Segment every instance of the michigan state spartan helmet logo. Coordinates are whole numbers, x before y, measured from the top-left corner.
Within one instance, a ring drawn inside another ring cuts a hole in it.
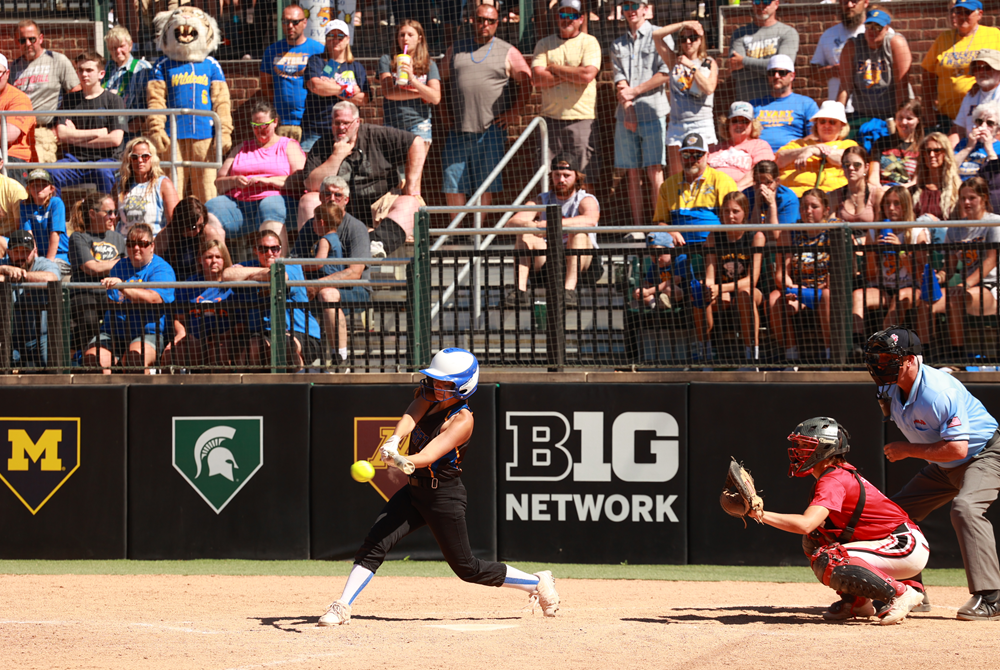
[[[236,430],[228,426],[218,426],[204,432],[195,443],[194,454],[196,465],[195,479],[201,476],[203,463],[207,462],[209,476],[221,475],[231,481],[235,481],[233,469],[239,469],[235,458],[230,450],[222,445],[234,437]]]
[[[173,468],[178,471],[197,493],[216,513],[220,513],[263,465],[263,417],[231,416],[227,417],[173,417]]]

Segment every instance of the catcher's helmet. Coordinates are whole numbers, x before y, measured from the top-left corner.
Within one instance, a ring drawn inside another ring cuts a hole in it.
[[[479,368],[477,358],[470,352],[460,348],[447,348],[438,352],[433,358],[429,367],[421,371],[427,378],[421,381],[423,397],[428,400],[433,399],[433,384],[430,379],[453,382],[454,388],[446,392],[448,397],[467,398],[475,392],[478,386]]]
[[[796,445],[788,448],[789,466],[788,477],[804,477],[809,475],[816,464],[834,455],[846,454],[850,449],[848,432],[834,419],[829,417],[815,417],[800,423],[786,439]]]
[[[866,366],[873,380],[880,386],[890,385],[896,383],[903,359],[908,355],[920,355],[922,351],[920,340],[914,331],[898,326],[892,326],[874,334],[867,341],[864,350]]]

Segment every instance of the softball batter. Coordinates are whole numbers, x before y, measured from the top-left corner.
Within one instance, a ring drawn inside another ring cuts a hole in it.
[[[550,571],[529,574],[502,563],[479,560],[472,555],[465,519],[467,492],[461,481],[461,463],[473,433],[474,417],[466,401],[477,389],[479,373],[477,357],[463,349],[448,347],[435,355],[429,368],[421,371],[426,376],[392,435],[381,448],[381,459],[388,464],[393,463],[401,440],[410,434],[410,453],[406,456],[417,468],[409,478],[409,485],[402,488],[388,501],[356,554],[354,564],[340,599],[331,604],[319,621],[322,627],[349,623],[352,603],[370,581],[392,547],[405,536],[425,525],[429,526],[449,566],[463,581],[497,587],[506,586],[528,592],[539,604],[545,616],[554,616],[559,607],[559,597]]]
[[[889,500],[874,486],[861,477],[843,455],[850,451],[849,435],[833,418],[817,417],[800,423],[787,439],[795,445],[788,449],[790,477],[816,477],[811,502],[803,514],[783,514],[752,510],[748,515],[778,529],[803,535],[803,546],[815,574],[822,583],[836,590],[842,598],[823,613],[824,620],[837,621],[858,617],[878,616],[882,625],[900,623],[913,608],[922,603],[923,593],[914,588],[919,584],[908,579],[920,573],[929,558],[928,545],[922,533],[901,508]]]

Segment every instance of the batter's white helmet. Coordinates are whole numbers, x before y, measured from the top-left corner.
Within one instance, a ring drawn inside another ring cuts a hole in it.
[[[479,370],[478,361],[472,353],[460,348],[447,348],[435,354],[429,367],[420,371],[429,378],[453,383],[455,387],[454,391],[450,391],[451,397],[467,398],[475,392],[478,386]]]

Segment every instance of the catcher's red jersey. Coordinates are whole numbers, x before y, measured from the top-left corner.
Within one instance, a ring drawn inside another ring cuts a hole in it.
[[[856,470],[849,464],[845,463],[820,477],[816,484],[812,500],[810,504],[826,508],[830,512],[827,527],[831,525],[840,530],[845,527],[853,512],[858,495],[858,483],[849,470]],[[902,509],[890,500],[873,485],[862,477],[865,489],[866,499],[863,511],[852,540],[873,540],[888,537],[901,523],[913,523]]]

